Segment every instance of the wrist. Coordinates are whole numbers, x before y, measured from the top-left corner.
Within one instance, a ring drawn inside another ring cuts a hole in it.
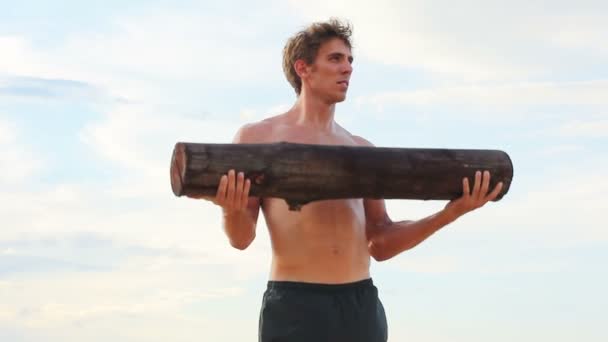
[[[448,206],[446,206],[440,213],[446,222],[446,224],[448,224],[454,221],[464,214],[458,212],[455,208]]]
[[[227,209],[222,207],[222,211],[224,218],[236,218],[241,216],[243,215],[248,211],[245,209]]]

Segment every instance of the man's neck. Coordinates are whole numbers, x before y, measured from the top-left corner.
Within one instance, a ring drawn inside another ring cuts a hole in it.
[[[335,104],[327,104],[317,97],[307,95],[303,91],[290,111],[293,118],[296,124],[315,129],[321,132],[333,132],[335,128],[334,114],[335,110]]]

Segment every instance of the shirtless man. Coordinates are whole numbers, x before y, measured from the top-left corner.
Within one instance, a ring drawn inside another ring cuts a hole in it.
[[[477,172],[471,192],[467,178],[463,179],[463,196],[450,202],[438,213],[417,221],[392,222],[387,213],[383,199],[351,199],[316,201],[303,206],[301,211],[289,211],[284,199],[249,197],[250,180],[237,170],[231,170],[222,177],[215,198],[205,198],[222,207],[224,229],[232,247],[245,250],[255,238],[258,215],[261,207],[265,217],[272,244],[272,260],[268,287],[264,294],[259,320],[259,341],[298,341],[317,342],[360,341],[371,342],[387,340],[387,326],[384,310],[370,276],[370,257],[381,262],[417,245],[438,230],[468,212],[480,207],[497,196],[501,189],[501,183],[488,195],[490,174]],[[282,141],[312,144],[362,146],[373,146],[368,140],[351,134],[333,120],[336,103],[344,101],[353,69],[350,38],[352,28],[333,19],[327,22],[314,24],[290,38],[285,46],[283,67],[286,77],[298,95],[295,104],[286,113],[244,126],[236,134],[233,143],[273,143]]]

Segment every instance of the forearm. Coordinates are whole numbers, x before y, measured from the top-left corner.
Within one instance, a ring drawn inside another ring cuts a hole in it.
[[[414,247],[429,237],[443,227],[452,222],[456,219],[455,215],[445,210],[443,210],[435,214],[417,221],[411,221],[391,222],[383,226],[373,230],[374,234],[370,238],[369,243],[370,253],[376,260],[381,261],[389,259],[399,254],[404,251]]]
[[[233,212],[227,212],[223,210],[223,227],[231,245],[235,248],[242,250],[248,247],[255,237],[255,222],[248,210]]]

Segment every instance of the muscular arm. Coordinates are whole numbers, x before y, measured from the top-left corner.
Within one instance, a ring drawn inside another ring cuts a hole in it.
[[[495,189],[488,194],[490,179],[489,171],[482,173],[478,171],[475,176],[474,188],[470,191],[468,178],[463,179],[463,196],[448,203],[444,209],[428,217],[415,221],[392,222],[387,213],[384,200],[380,199],[365,199],[364,204],[366,219],[366,232],[370,255],[379,261],[390,259],[404,251],[414,247],[440,229],[466,213],[481,207],[496,197],[502,188],[502,182],[498,183]],[[359,137],[353,137],[361,146],[374,146],[368,141]]]
[[[389,259],[405,251],[414,247],[429,237],[434,233],[457,218],[446,210],[443,210],[425,218],[415,221],[408,220],[397,222],[393,222],[387,213],[384,199],[364,199],[364,204],[366,220],[366,233],[368,241],[368,247],[370,254],[375,260],[380,261]],[[370,142],[360,137],[354,136],[354,138],[360,146],[374,146]]]
[[[234,210],[222,207],[223,227],[224,231],[228,238],[231,246],[240,250],[246,249],[253,241],[255,237],[256,228],[260,205],[260,198],[256,197],[248,197],[247,202],[247,206],[245,210]],[[237,132],[232,143],[254,143],[257,135],[255,126],[251,125],[246,125]],[[236,181],[236,187],[242,187],[244,179],[238,176],[239,170],[235,170],[234,176]],[[236,190],[227,185],[227,196],[231,196]]]
[[[243,212],[233,213],[227,213],[223,209],[223,226],[226,234],[232,247],[241,250],[245,249],[254,241],[257,222],[257,214],[252,212],[253,211],[252,204],[248,204],[248,210]],[[251,203],[254,200],[250,200]]]
[[[389,259],[399,254],[404,251],[414,247],[426,239],[434,233],[446,225],[455,220],[455,217],[446,210],[439,211],[438,213],[416,221],[405,221],[395,222],[391,221],[386,212],[384,200],[366,199],[364,201],[366,216],[366,232],[368,240],[368,246],[370,254],[375,260],[380,261]]]

